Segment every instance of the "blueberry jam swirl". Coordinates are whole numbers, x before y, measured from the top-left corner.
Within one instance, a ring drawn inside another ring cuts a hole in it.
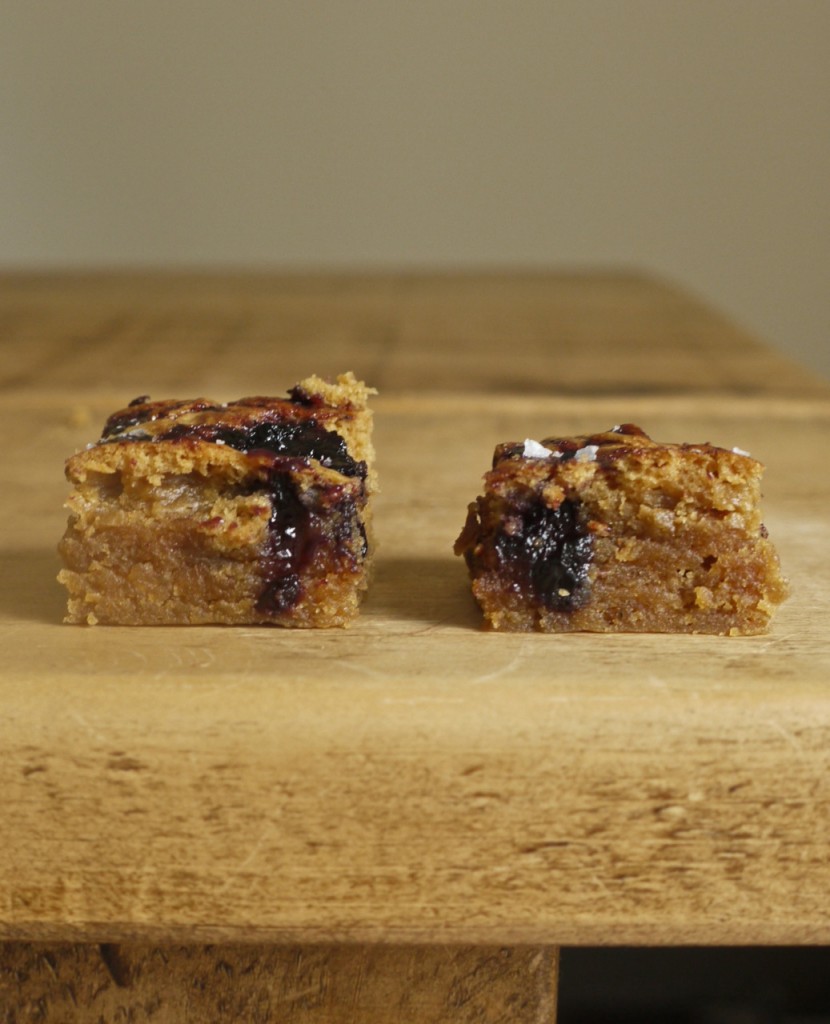
[[[304,505],[290,476],[277,472],[270,483],[271,511],[267,543],[262,562],[264,584],[255,608],[260,614],[277,615],[291,609],[302,597],[302,573],[313,561],[325,545],[335,545],[338,560],[358,564],[366,557],[368,545],[355,500],[347,494],[326,511],[329,529],[325,530],[318,513]]]
[[[102,442],[195,440],[227,446],[246,453],[265,452],[293,459],[311,459],[346,476],[365,478],[367,473],[366,463],[354,459],[349,453],[345,440],[336,432],[328,430],[313,419],[291,422],[262,420],[234,425],[207,421],[194,423],[176,422],[164,431],[151,433],[136,428],[148,421],[148,417],[138,418],[123,416],[117,422],[112,416],[103,430]]]
[[[367,470],[365,462],[355,460],[349,453],[344,439],[338,433],[325,429],[312,419],[297,423],[275,422],[261,422],[239,426],[230,426],[218,424],[174,424],[168,431],[155,436],[159,440],[173,440],[191,438],[227,446],[249,454],[262,451],[292,459],[311,459],[346,476],[365,478]]]
[[[368,546],[357,503],[365,497],[366,462],[353,459],[342,436],[322,426],[311,414],[294,421],[268,418],[268,411],[249,419],[245,414],[232,416],[234,422],[213,422],[213,414],[221,415],[222,407],[207,402],[189,403],[166,402],[150,403],[144,395],[110,418],[104,428],[102,443],[127,442],[178,442],[199,441],[228,447],[247,454],[271,456],[244,489],[244,493],[268,495],[271,509],[267,538],[261,560],[263,585],[255,606],[260,614],[277,616],[294,608],[303,596],[303,575],[317,559],[353,567],[365,560]],[[357,488],[336,482],[309,489],[302,495],[291,473],[312,460],[344,477],[361,481]],[[206,413],[194,422],[176,421],[176,412],[187,406],[187,412]],[[170,416],[172,423],[161,422]]]

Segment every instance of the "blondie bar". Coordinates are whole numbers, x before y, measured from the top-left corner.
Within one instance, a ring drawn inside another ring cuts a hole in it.
[[[345,626],[354,618],[367,583],[372,554],[371,497],[376,488],[368,396],[373,392],[348,372],[332,383],[312,376],[296,385],[286,398],[253,397],[222,404],[205,399],[152,401],[144,395],[108,418],[100,440],[68,459],[65,472],[74,488],[68,499],[69,521],[59,548],[65,567],[58,577],[69,592],[67,622],[96,624],[270,624],[301,627]]]
[[[775,609],[787,595],[787,586],[759,511],[761,464],[738,449],[728,450],[708,444],[658,444],[632,423],[602,433],[498,445],[482,496],[469,506],[466,523],[454,549],[466,559],[474,593],[490,629],[512,631],[680,632],[741,635],[764,632]]]

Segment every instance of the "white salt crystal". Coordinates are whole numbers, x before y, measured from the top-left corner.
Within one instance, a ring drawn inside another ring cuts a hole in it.
[[[524,442],[523,456],[529,458],[544,459],[550,457],[553,453],[538,442],[532,439],[527,438]]]
[[[596,460],[596,456],[599,445],[587,445],[577,450],[574,456],[575,460],[579,462],[592,462]]]

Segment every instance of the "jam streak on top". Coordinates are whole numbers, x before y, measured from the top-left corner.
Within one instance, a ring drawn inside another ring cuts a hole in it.
[[[640,427],[631,423],[615,426],[606,432],[582,436],[558,438],[550,437],[538,442],[528,438],[522,443],[508,442],[495,447],[492,465],[494,469],[501,461],[519,458],[548,459],[561,463],[570,461],[610,463],[625,452],[644,444],[651,447],[655,444]]]
[[[354,460],[348,451],[345,441],[340,435],[321,426],[314,419],[296,423],[259,421],[255,423],[236,426],[206,423],[200,424],[175,424],[167,431],[157,436],[157,440],[171,440],[191,438],[227,446],[246,453],[263,451],[293,459],[311,459],[344,475],[365,478],[367,471],[366,462]]]
[[[167,418],[179,411],[190,413],[218,410],[220,406],[206,400],[185,401],[169,400],[150,401],[149,396],[144,395],[133,399],[126,408],[111,415],[107,420],[102,431],[101,440],[150,440],[149,435],[136,435],[122,438],[118,436],[141,424],[148,423]]]
[[[130,429],[166,416],[171,411],[171,403],[146,403],[132,415],[128,409],[111,416],[104,428],[102,442],[130,441],[134,442],[194,440],[223,445],[245,453],[267,452],[283,458],[313,460],[346,476],[366,479],[367,463],[353,459],[344,440],[338,433],[321,426],[313,417],[296,422],[272,420],[262,415],[252,422],[241,421],[231,424],[206,420],[199,422],[175,422],[164,430],[152,433]],[[196,411],[215,411],[218,407],[203,403]],[[193,410],[192,403],[173,403],[179,406],[186,404]],[[152,408],[165,406],[163,411]]]

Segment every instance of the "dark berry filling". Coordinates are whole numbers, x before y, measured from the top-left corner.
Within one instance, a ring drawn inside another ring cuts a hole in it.
[[[292,403],[307,408],[321,408],[325,403],[323,397],[318,394],[312,395],[304,388],[299,385],[295,385],[289,392],[289,397]]]
[[[303,503],[289,473],[273,472],[267,486],[272,506],[267,543],[262,562],[264,584],[255,608],[262,614],[279,614],[295,606],[302,596],[302,575],[327,544],[333,548],[329,556],[339,561],[361,562],[367,553],[366,537],[354,499],[347,495],[326,509],[325,525],[317,512]],[[355,531],[360,539],[358,552],[353,551]]]
[[[264,585],[257,603],[257,611],[266,614],[274,614],[287,610],[297,603],[301,594],[300,572],[311,556],[311,516],[300,500],[295,486],[288,474],[275,474],[269,487],[272,505],[267,544],[263,559]]]
[[[519,516],[510,520],[510,528],[500,527],[494,538],[494,550],[503,572],[510,575],[521,588],[528,590],[539,603],[554,611],[572,611],[584,605],[589,597],[588,573],[593,553],[592,537],[582,524],[578,504],[567,499],[553,509],[537,500],[522,509]]]
[[[349,453],[344,439],[334,431],[327,430],[312,420],[295,423],[260,421],[247,425],[231,426],[215,423],[201,423],[195,424],[175,423],[167,430],[152,437],[146,433],[133,433],[125,436],[104,434],[105,441],[171,441],[193,439],[227,446],[246,453],[264,451],[290,459],[311,459],[346,476],[365,478],[367,473],[366,463],[354,459]]]
[[[213,435],[204,438],[247,452],[263,450],[291,458],[312,459],[346,476],[366,477],[366,463],[355,460],[349,453],[344,439],[338,433],[326,429],[312,420],[296,423],[274,422],[259,422],[245,427],[217,427],[209,428]],[[176,431],[174,426],[170,433]]]

